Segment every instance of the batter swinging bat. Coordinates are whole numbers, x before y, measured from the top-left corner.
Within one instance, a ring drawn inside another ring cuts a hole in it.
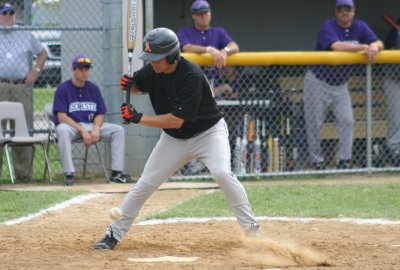
[[[128,2],[127,15],[127,27],[126,36],[127,40],[128,58],[128,73],[129,77],[132,77],[133,75],[132,61],[135,44],[137,28],[138,6],[138,2],[141,0],[129,0]],[[125,102],[130,105],[130,91],[126,91]],[[124,124],[129,124],[129,122],[124,121]]]

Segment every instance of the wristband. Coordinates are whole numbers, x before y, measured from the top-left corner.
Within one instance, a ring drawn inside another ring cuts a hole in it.
[[[206,48],[206,52],[210,52],[209,51],[211,48],[211,46],[207,46]]]

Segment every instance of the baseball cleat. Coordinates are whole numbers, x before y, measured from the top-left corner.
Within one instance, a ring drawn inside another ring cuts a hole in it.
[[[245,229],[245,234],[247,237],[256,238],[260,238],[262,237],[262,233],[260,229],[258,224],[256,224],[252,223],[250,227],[246,231]]]
[[[136,181],[132,180],[130,176],[124,172],[118,171],[112,171],[111,177],[109,178],[110,182],[121,183],[136,183]]]
[[[74,180],[75,178],[74,173],[65,173],[64,176],[64,185],[66,186],[70,186],[74,185]]]
[[[93,249],[105,249],[114,250],[114,249],[118,242],[118,240],[113,237],[113,232],[111,227],[109,227],[104,237],[99,241],[94,244],[93,245]]]

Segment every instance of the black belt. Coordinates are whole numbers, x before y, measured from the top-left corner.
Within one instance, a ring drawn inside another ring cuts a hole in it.
[[[0,78],[0,82],[14,84],[23,84],[25,83],[25,79],[18,79],[14,80],[8,79]]]

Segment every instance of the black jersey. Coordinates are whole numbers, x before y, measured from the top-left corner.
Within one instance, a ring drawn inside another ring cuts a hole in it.
[[[184,120],[184,122],[180,129],[162,129],[168,134],[173,137],[183,139],[192,137],[199,133],[208,129],[218,122],[222,118],[222,114],[218,109],[214,100],[210,86],[200,67],[192,63],[181,57],[177,64],[176,70],[172,74],[158,73],[154,72],[150,64],[143,67],[138,73],[136,84],[139,90],[142,92],[148,93],[155,113],[159,115],[170,113]]]

